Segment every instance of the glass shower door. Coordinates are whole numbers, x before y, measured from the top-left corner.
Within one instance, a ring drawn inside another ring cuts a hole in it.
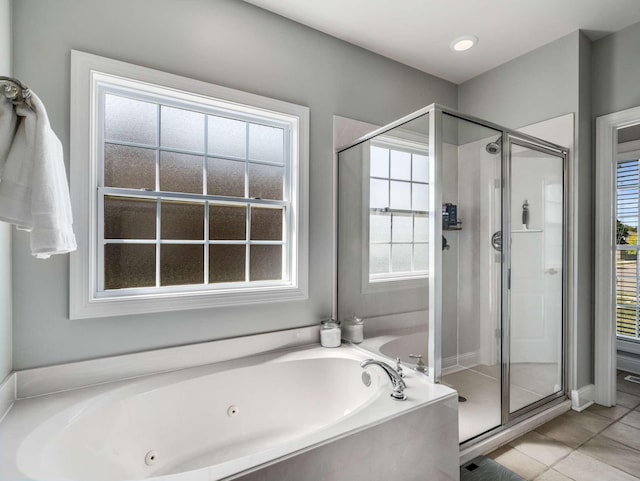
[[[459,442],[466,442],[498,427],[502,424],[501,392],[502,380],[500,335],[502,276],[499,240],[502,221],[502,131],[449,114],[442,113],[441,167],[440,186],[442,209],[441,273],[437,277],[442,289],[442,328],[441,332],[442,382],[459,392]]]
[[[504,415],[508,420],[516,411],[524,410],[563,392],[563,343],[564,251],[564,221],[565,201],[564,176],[565,154],[518,138],[510,138],[509,187],[508,197],[510,240],[507,269],[509,276],[507,306],[508,311],[507,340],[508,352],[505,357],[508,386],[503,405]]]

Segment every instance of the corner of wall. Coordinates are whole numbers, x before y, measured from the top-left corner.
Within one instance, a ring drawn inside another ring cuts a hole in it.
[[[578,196],[577,201],[580,206],[577,235],[579,239],[577,257],[578,275],[578,291],[576,345],[578,351],[575,358],[576,366],[576,377],[574,381],[574,389],[589,385],[594,382],[594,314],[595,308],[594,299],[595,289],[594,266],[595,244],[594,240],[595,190],[594,161],[592,151],[593,129],[591,111],[591,65],[592,43],[581,30],[578,37],[578,64],[577,93],[578,109],[575,135],[576,159],[579,164],[577,181],[578,187]]]

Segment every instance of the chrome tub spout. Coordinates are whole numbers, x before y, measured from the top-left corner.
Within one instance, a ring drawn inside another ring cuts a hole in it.
[[[406,394],[404,394],[404,389],[406,388],[406,384],[402,378],[394,368],[384,362],[373,359],[368,359],[361,362],[361,367],[364,368],[371,365],[376,365],[383,369],[387,374],[392,384],[393,390],[390,396],[396,400],[406,400],[407,398]]]

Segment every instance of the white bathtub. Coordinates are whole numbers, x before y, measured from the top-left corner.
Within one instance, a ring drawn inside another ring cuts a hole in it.
[[[363,384],[360,362],[368,356],[348,347],[333,349],[313,347],[285,351],[177,371],[18,401],[0,425],[0,480],[79,481],[119,481],[145,479],[180,481],[211,481],[244,475],[269,464],[364,430],[428,405],[443,401],[449,410],[455,410],[455,392],[444,386],[431,384],[421,375],[412,372],[406,377],[408,401],[395,401],[390,398],[391,386],[386,374],[376,366],[367,368],[372,380],[370,387]],[[447,474],[437,479],[456,479],[450,466],[438,470]],[[450,427],[457,437],[457,426],[454,422]],[[451,455],[457,460],[457,448]]]

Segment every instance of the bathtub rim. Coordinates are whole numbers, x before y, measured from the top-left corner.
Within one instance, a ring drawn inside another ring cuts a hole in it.
[[[319,344],[319,325],[305,327],[282,330],[196,343],[180,345],[59,364],[14,371],[15,387],[14,400],[24,399],[126,380],[216,363],[297,347]]]

